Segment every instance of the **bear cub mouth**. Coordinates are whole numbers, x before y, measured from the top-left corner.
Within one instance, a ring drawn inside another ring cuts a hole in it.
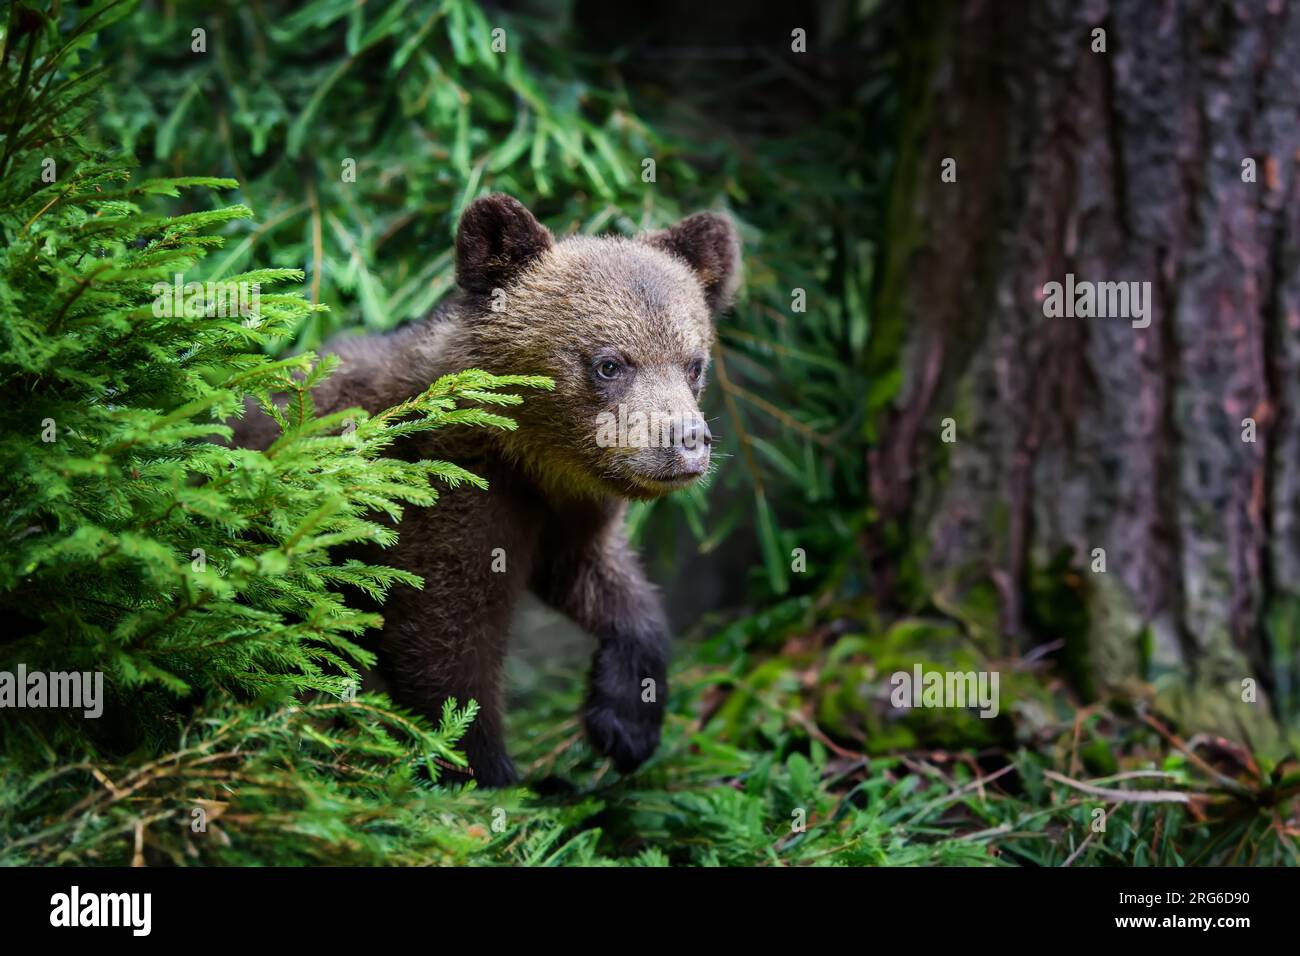
[[[685,488],[695,484],[709,471],[709,457],[707,449],[703,455],[691,461],[678,461],[669,466],[650,470],[632,468],[628,469],[628,476],[637,484],[660,493],[667,493]]]

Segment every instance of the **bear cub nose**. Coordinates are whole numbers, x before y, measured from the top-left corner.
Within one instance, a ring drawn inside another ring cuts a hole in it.
[[[707,424],[701,417],[674,423],[673,430],[674,445],[684,472],[688,474],[702,474],[708,466],[712,436]]]

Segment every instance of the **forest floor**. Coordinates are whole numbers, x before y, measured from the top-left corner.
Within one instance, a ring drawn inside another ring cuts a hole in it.
[[[1036,672],[1032,681],[1042,692],[1016,701],[988,733],[970,735],[970,720],[879,722],[880,674],[847,664],[875,642],[848,634],[826,643],[782,644],[779,654],[744,652],[746,626],[780,627],[777,614],[679,643],[663,742],[657,755],[634,775],[621,777],[588,749],[578,719],[588,649],[569,641],[548,645],[550,660],[513,660],[511,668],[519,702],[511,711],[512,749],[527,784],[505,791],[431,792],[430,801],[463,822],[468,839],[448,848],[444,862],[527,865],[1111,865],[1298,864],[1294,766],[1273,766],[1219,738],[1179,739],[1158,716],[1139,708],[1122,714],[1099,705],[1080,708],[1050,675]],[[846,673],[850,692],[864,707],[846,712],[827,703],[845,697]],[[886,728],[874,738],[848,729],[855,725]]]

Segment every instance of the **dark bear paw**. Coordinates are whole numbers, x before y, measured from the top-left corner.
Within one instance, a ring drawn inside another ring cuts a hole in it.
[[[499,788],[511,786],[519,782],[520,776],[512,760],[504,753],[489,754],[468,755],[470,763],[469,769],[452,769],[446,764],[440,764],[439,782],[446,785],[463,785],[475,780],[480,788]]]
[[[596,751],[611,758],[620,773],[631,773],[652,756],[659,745],[662,708],[648,705],[629,715],[624,708],[618,708],[592,700],[585,709],[584,720],[588,738]]]
[[[503,752],[471,759],[471,766],[474,772],[473,779],[477,781],[481,788],[499,788],[513,785],[519,781],[520,776],[512,760]]]

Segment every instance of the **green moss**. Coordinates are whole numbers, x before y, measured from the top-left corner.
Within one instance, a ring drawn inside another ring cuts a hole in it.
[[[1027,574],[1026,589],[1027,624],[1041,642],[1064,640],[1064,647],[1060,657],[1064,673],[1084,700],[1096,700],[1097,686],[1091,664],[1090,623],[1087,594],[1088,574],[1073,567],[1070,549],[1060,549],[1046,565],[1031,564]]]

